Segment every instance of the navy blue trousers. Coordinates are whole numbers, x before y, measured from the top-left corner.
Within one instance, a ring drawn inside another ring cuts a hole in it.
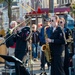
[[[64,66],[64,70],[66,75],[69,75],[69,54],[68,47],[65,47],[65,53]]]
[[[45,65],[46,61],[49,68],[50,65],[50,64],[51,63],[47,62],[45,55],[43,51],[42,50],[41,59],[41,68],[45,68]]]

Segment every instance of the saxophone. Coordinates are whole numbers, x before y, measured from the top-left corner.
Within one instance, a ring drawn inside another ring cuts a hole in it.
[[[49,45],[50,44],[46,42],[46,44],[42,45],[42,50],[44,51],[46,58],[48,62],[51,62],[51,58],[52,60],[51,55],[51,51]],[[45,39],[45,41],[47,37],[48,39],[48,35],[46,33],[46,26],[44,29],[44,33]]]

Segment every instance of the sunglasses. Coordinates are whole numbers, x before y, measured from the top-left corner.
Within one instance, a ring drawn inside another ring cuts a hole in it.
[[[63,23],[61,20],[60,23]]]
[[[20,24],[20,22],[16,22],[19,24]]]
[[[36,27],[31,27],[34,28]]]
[[[50,22],[54,22],[54,20],[50,20]]]

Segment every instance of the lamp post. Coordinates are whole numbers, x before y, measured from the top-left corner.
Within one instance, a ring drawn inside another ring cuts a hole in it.
[[[8,13],[9,23],[10,25],[11,19],[12,12],[11,7],[12,1],[10,0],[8,0]]]
[[[51,15],[54,15],[54,0],[49,0],[49,13],[51,13]]]
[[[9,23],[9,25],[12,19],[12,12],[11,8],[12,6],[12,2],[15,2],[17,0],[4,0],[7,2],[8,6],[8,13]]]

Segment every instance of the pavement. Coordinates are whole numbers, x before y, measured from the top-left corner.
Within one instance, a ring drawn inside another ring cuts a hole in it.
[[[36,61],[34,61],[32,65],[32,71],[33,75],[36,74],[34,75],[39,75],[43,72],[45,72],[41,70],[40,69],[40,60]],[[49,72],[47,65],[46,63],[45,67],[45,71],[47,73],[45,74],[50,75]]]
[[[2,69],[4,69],[4,64],[2,63],[0,63],[0,75],[2,75]]]
[[[33,75],[40,75],[44,71],[40,70],[40,60],[37,61],[33,61],[33,63],[31,68],[32,68],[31,71],[33,73]],[[4,69],[4,64],[2,64],[0,63],[0,75],[4,75],[4,74],[2,74],[2,71]],[[49,71],[46,65],[45,65],[45,71],[47,73],[47,75],[51,75],[49,74]],[[27,67],[28,70],[30,69],[30,67]],[[6,75],[6,74],[5,75]]]
[[[26,67],[29,72],[33,74],[30,75],[34,74],[32,75],[41,75],[39,74],[43,75],[45,74],[40,74],[45,71],[40,70],[40,60],[37,61],[33,61],[33,63],[30,68],[29,66]],[[10,70],[11,74],[5,74],[7,73],[3,74],[2,74],[3,72],[4,67],[5,65],[1,63],[0,64],[0,75],[8,75],[12,75],[12,70],[11,72]],[[49,71],[47,65],[45,65],[45,69],[46,75],[50,75],[50,69]],[[75,75],[73,72],[72,74],[68,74],[71,75]],[[4,72],[6,72],[5,70]],[[13,75],[15,75],[14,73]],[[9,70],[8,71],[9,73]]]

